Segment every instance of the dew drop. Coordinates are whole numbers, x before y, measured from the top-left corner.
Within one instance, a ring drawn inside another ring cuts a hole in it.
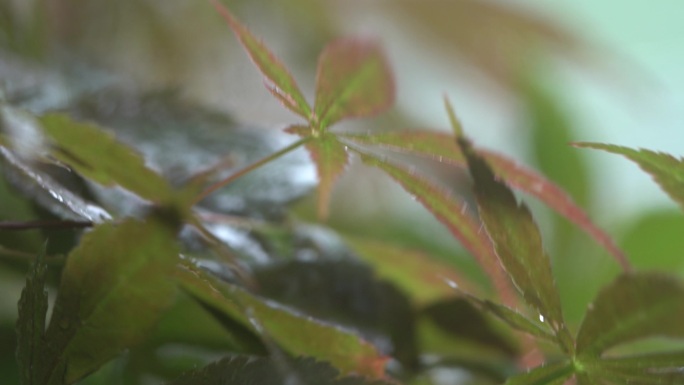
[[[540,322],[544,323],[545,321],[545,317],[541,314],[540,313],[539,318]]]

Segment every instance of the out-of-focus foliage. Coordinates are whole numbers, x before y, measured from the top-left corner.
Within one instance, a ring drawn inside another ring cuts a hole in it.
[[[634,270],[655,267],[681,273],[681,221],[671,212],[631,219],[619,243],[632,257],[630,262],[608,233],[591,220],[595,187],[582,152],[566,144],[580,138],[558,95],[533,68],[557,54],[575,60],[591,48],[564,29],[512,6],[484,0],[416,1],[329,0],[213,1],[92,0],[0,1],[0,231],[0,271],[4,293],[0,305],[0,370],[5,381],[27,384],[350,384],[560,384],[573,377],[578,384],[683,383],[683,284],[679,276]],[[470,64],[509,93],[525,112],[525,131],[541,173],[502,154],[472,145],[448,100],[447,113],[454,134],[422,129],[394,104],[399,83],[380,39],[337,36],[364,15],[380,15],[437,52],[441,61]],[[335,190],[350,182],[361,166],[394,182],[443,227],[444,241],[420,219],[380,211],[375,217],[354,218],[363,207],[383,207],[395,198],[385,191],[351,200]],[[681,205],[681,160],[666,154],[602,144],[581,144],[625,155],[645,170]],[[295,117],[284,119],[250,97],[260,71],[268,92]],[[536,224],[532,214],[548,208],[554,217],[551,229]],[[543,206],[529,209],[511,189],[536,197]],[[241,70],[244,61],[230,30],[258,69]],[[263,127],[273,113],[284,132]],[[218,102],[230,112],[216,108],[216,89],[222,88]],[[350,213],[339,213],[340,201]]]

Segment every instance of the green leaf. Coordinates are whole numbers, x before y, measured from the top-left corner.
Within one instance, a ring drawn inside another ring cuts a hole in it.
[[[318,192],[318,214],[321,219],[327,218],[329,213],[329,204],[334,184],[349,162],[349,156],[344,145],[339,142],[334,134],[327,133],[321,133],[312,137],[312,140],[307,141],[305,145],[312,159],[316,166],[319,179]],[[294,126],[287,129],[288,132],[300,135],[305,137],[311,134],[311,129],[305,126]]]
[[[318,123],[316,128],[323,130],[340,120],[346,118],[371,116],[379,113],[390,107],[394,103],[395,91],[394,82],[390,67],[382,51],[376,42],[358,39],[347,38],[338,40],[326,46],[319,58],[316,82],[316,99],[314,108]]]
[[[292,382],[297,384],[326,385],[389,385],[389,382],[378,380],[369,380],[354,376],[340,377],[340,373],[328,363],[317,361],[309,357],[301,357],[294,359],[283,357],[266,357],[234,356],[225,358],[209,365],[204,368],[187,373],[168,385],[273,385]]]
[[[116,140],[113,135],[92,124],[78,122],[63,114],[46,114],[39,119],[45,133],[54,141],[52,155],[58,160],[79,172],[83,176],[103,185],[108,186],[118,185],[137,194],[143,198],[155,202],[164,202],[171,199],[172,193],[171,188],[165,179],[145,165],[144,159],[132,149]]]
[[[251,34],[249,30],[244,26],[232,15],[230,11],[217,0],[210,0],[216,9],[227,22],[254,63],[265,77],[268,82],[266,88],[290,110],[308,120],[311,119],[312,113],[310,107],[294,79],[285,66],[264,44]]]
[[[549,341],[555,341],[554,335],[550,333],[547,328],[541,325],[536,321],[532,320],[521,314],[517,311],[506,306],[498,304],[488,300],[483,300],[467,294],[467,299],[483,309],[492,313],[512,328],[526,333],[541,339]]]
[[[533,196],[581,228],[612,254],[623,267],[627,267],[628,263],[623,253],[616,245],[609,235],[595,225],[581,207],[573,202],[572,198],[559,187],[538,173],[506,157],[490,151],[478,150],[479,154],[487,161],[498,178],[504,181],[511,187],[517,189]],[[466,162],[462,152],[456,143],[453,135],[438,132],[424,131],[394,131],[385,133],[363,134],[348,134],[339,136],[354,143],[422,157],[453,165],[460,168],[466,167]]]
[[[595,143],[574,143],[576,147],[599,149],[616,154],[620,154],[638,164],[640,168],[652,176],[653,178],[668,195],[684,209],[684,159],[678,159],[671,155],[644,149],[636,150],[625,147],[615,145]]]
[[[455,298],[434,303],[421,310],[421,314],[432,320],[440,329],[449,334],[474,343],[494,349],[511,357],[516,355],[518,350],[512,341],[491,325],[490,320],[477,308],[464,298]]]
[[[369,342],[378,342],[378,346],[386,345],[382,352],[395,358],[407,368],[417,368],[419,364],[416,339],[414,310],[405,295],[394,286],[375,277],[373,271],[363,264],[353,261],[317,260],[319,261],[293,261],[271,264],[255,268],[254,274],[259,294],[294,308],[318,319],[355,330]]]
[[[97,227],[83,237],[79,246],[69,254],[63,273],[51,321],[46,333],[52,364],[43,382],[48,384],[73,383],[92,372],[120,352],[144,339],[165,308],[173,302],[175,289],[173,283],[168,277],[179,256],[174,231],[162,224],[150,219],[144,222],[133,219],[129,219],[121,223],[107,223]]]
[[[275,303],[249,293],[238,287],[215,279],[190,265],[186,264],[176,270],[176,277],[183,289],[206,307],[236,321],[257,335],[275,342],[286,351],[294,356],[307,355],[330,362],[344,374],[356,373],[373,377],[383,377],[386,358],[380,355],[372,345],[355,335],[333,326],[295,312]]]
[[[609,358],[605,358],[585,363],[584,365],[589,373],[599,377],[604,376],[610,378],[621,378],[620,383],[684,384],[684,351],[638,355],[627,357]]]
[[[474,188],[481,218],[493,243],[499,259],[528,304],[534,308],[556,333],[564,349],[570,353],[573,349],[573,344],[564,322],[560,301],[551,269],[550,260],[543,248],[540,233],[527,206],[519,203],[509,187],[498,181],[484,159],[477,154],[466,139],[459,138],[458,142],[467,159],[470,172],[474,182]]]
[[[44,253],[39,253],[32,265],[18,304],[18,317],[16,325],[17,333],[17,343],[16,356],[21,373],[22,385],[41,385],[42,372],[46,364],[44,354],[46,348],[44,339],[48,301],[48,296],[45,287],[45,278],[47,267],[44,258]]]
[[[678,280],[663,274],[651,273],[638,273],[636,274],[625,274],[619,277],[610,285],[602,290],[588,310],[578,332],[577,343],[577,353],[587,356],[597,356],[607,349],[616,345],[648,337],[662,336],[673,338],[684,338],[684,285]]]
[[[481,229],[481,225],[473,217],[468,210],[467,204],[458,198],[425,179],[416,173],[383,159],[381,159],[370,153],[360,152],[362,160],[365,164],[375,167],[383,171],[401,185],[407,192],[413,196],[444,225],[448,228],[451,232],[474,257],[496,286],[500,295],[505,296],[509,292],[508,283],[501,266],[498,262],[490,241]]]
[[[573,374],[574,370],[572,364],[566,361],[565,361],[544,365],[533,369],[525,373],[516,375],[511,377],[506,381],[505,385],[561,385]]]
[[[452,266],[432,258],[426,253],[419,250],[404,248],[391,243],[349,236],[344,237],[346,242],[358,256],[373,267],[379,277],[391,281],[407,293],[419,305],[455,296],[456,292],[446,282],[455,282],[461,287],[472,289],[474,285],[458,274]]]

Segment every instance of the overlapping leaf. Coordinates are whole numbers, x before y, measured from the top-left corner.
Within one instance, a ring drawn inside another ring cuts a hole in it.
[[[316,85],[316,100],[314,109],[320,129],[324,129],[344,118],[371,116],[383,111],[393,104],[395,91],[393,79],[389,65],[377,43],[365,40],[348,38],[336,41],[328,45],[319,57]]]
[[[461,243],[477,260],[492,280],[501,296],[506,297],[510,291],[508,285],[507,278],[496,260],[496,256],[489,240],[481,229],[480,225],[469,212],[466,204],[456,197],[448,193],[414,172],[403,167],[366,153],[361,153],[362,161],[366,164],[380,169],[396,181],[410,194],[414,197],[441,222],[442,222]]]
[[[79,246],[70,253],[63,274],[51,321],[46,333],[50,360],[42,383],[49,384],[73,383],[93,371],[123,350],[142,340],[165,308],[173,301],[174,286],[167,276],[177,262],[178,251],[175,245],[175,234],[173,230],[154,220],[143,222],[130,219],[119,224],[107,223],[99,226],[84,236]]]
[[[597,356],[610,347],[643,338],[659,336],[674,338],[684,338],[684,286],[680,281],[665,275],[653,273],[624,274],[610,285],[602,290],[588,310],[578,332],[577,343],[578,355]]]
[[[457,283],[460,287],[473,288],[473,284],[466,281],[464,277],[458,274],[452,266],[438,261],[421,251],[399,247],[391,243],[347,236],[344,241],[355,251],[358,256],[373,267],[379,276],[394,283],[405,291],[419,305],[454,296],[456,294],[452,288],[447,285],[444,281]]]
[[[628,266],[625,256],[616,245],[609,235],[595,225],[588,216],[563,190],[547,179],[530,169],[523,166],[508,158],[493,152],[480,150],[481,157],[485,158],[496,175],[512,187],[525,192],[535,197],[584,230],[611,253],[624,267]],[[466,167],[465,159],[453,136],[445,133],[426,131],[393,131],[373,134],[349,134],[340,136],[354,143],[419,156],[460,167]]]
[[[220,282],[191,266],[186,264],[177,270],[176,277],[183,288],[204,305],[236,321],[254,333],[267,339],[271,339],[286,351],[295,356],[306,355],[330,362],[344,374],[355,373],[378,378],[383,376],[385,359],[372,345],[355,335],[330,325],[295,312],[275,303],[263,299],[235,286]]]
[[[106,186],[118,185],[131,191],[148,200],[156,202],[169,200],[172,194],[171,189],[167,181],[154,171],[146,167],[144,159],[127,146],[119,142],[110,134],[91,124],[78,122],[65,115],[59,114],[46,114],[39,119],[44,131],[53,141],[52,155],[58,160],[79,172],[83,176]]]
[[[279,359],[275,358],[242,356],[234,356],[226,358],[195,371],[187,373],[168,385],[272,385],[286,383],[321,385],[389,385],[389,383],[381,380],[369,380],[355,376],[348,376],[340,377],[340,373],[333,367],[324,362],[317,361],[308,357],[302,357],[295,359],[283,357]]]
[[[227,22],[235,34],[238,38],[252,60],[266,78],[268,80],[267,87],[271,93],[275,96],[289,109],[308,120],[311,118],[311,109],[295,80],[284,65],[264,44],[251,34],[249,30],[244,26],[217,0],[211,0],[212,3]]]
[[[318,213],[321,218],[327,218],[330,198],[334,184],[337,179],[343,172],[349,160],[349,156],[344,146],[339,142],[335,136],[329,133],[323,133],[315,139],[307,141],[306,146],[312,159],[316,165],[319,179],[318,192]],[[311,130],[303,126],[290,127],[289,132],[296,133],[305,137]]]
[[[254,274],[259,290],[259,294],[290,306],[318,319],[351,328],[371,342],[381,341],[384,346],[389,339],[390,346],[386,346],[383,352],[395,358],[406,367],[418,367],[418,350],[415,339],[415,319],[413,309],[405,295],[390,283],[376,279],[371,269],[357,262],[345,261],[322,261],[294,261],[256,268]]]
[[[45,287],[45,277],[47,268],[42,252],[32,264],[30,272],[18,303],[17,336],[18,337],[16,355],[21,374],[22,385],[42,385],[41,379],[46,363],[45,357],[46,343],[44,338],[48,303],[48,296]]]
[[[585,364],[587,372],[594,377],[603,378],[616,384],[629,383],[660,384],[684,384],[684,373],[681,368],[684,368],[684,352],[668,352],[664,353],[641,354],[628,357],[606,358]]]
[[[528,304],[532,306],[556,333],[567,352],[573,351],[573,344],[564,322],[559,296],[556,289],[549,258],[544,251],[540,233],[528,208],[523,204],[519,204],[509,188],[497,180],[484,159],[477,154],[466,139],[459,137],[458,142],[467,160],[470,173],[474,180],[474,188],[481,218],[494,244],[497,255]]]
[[[678,159],[671,155],[644,149],[635,150],[630,148],[615,145],[595,143],[576,143],[575,146],[580,147],[598,149],[613,153],[622,155],[636,163],[646,172],[650,174],[654,179],[667,194],[684,209],[684,159]]]

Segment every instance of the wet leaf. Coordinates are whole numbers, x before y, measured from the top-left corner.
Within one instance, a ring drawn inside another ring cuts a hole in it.
[[[455,298],[434,303],[421,310],[421,314],[429,318],[442,330],[461,339],[494,349],[509,356],[514,356],[518,351],[517,347],[503,334],[491,325],[490,320],[478,309],[467,300],[462,298]]]
[[[372,345],[355,335],[341,329],[296,312],[276,303],[251,294],[236,286],[217,280],[190,265],[186,264],[177,270],[176,277],[183,289],[205,306],[234,320],[257,335],[272,340],[293,356],[306,355],[328,361],[344,374],[356,373],[377,378],[384,376],[384,365],[386,360]],[[336,349],[329,349],[332,345]]]
[[[556,362],[558,363],[549,364],[532,369],[526,373],[519,374],[511,377],[506,381],[505,385],[561,385],[572,375],[574,371],[572,364],[566,361]]]
[[[123,350],[143,340],[164,309],[173,302],[174,286],[168,275],[176,263],[178,254],[174,231],[151,219],[144,222],[129,219],[121,223],[108,223],[100,225],[84,236],[79,246],[70,253],[62,277],[54,309],[46,335],[52,365],[48,369],[43,382],[49,384],[60,383],[62,377],[67,384],[74,383],[98,368]]]
[[[404,248],[388,242],[384,242],[357,237],[345,236],[345,241],[359,257],[372,266],[380,278],[389,280],[398,286],[404,291],[419,305],[455,296],[455,291],[445,282],[453,282],[468,289],[473,288],[474,285],[458,274],[452,266],[432,258],[426,253],[419,250]]]
[[[531,320],[517,311],[506,306],[498,304],[488,300],[482,300],[468,294],[467,299],[475,304],[483,310],[490,312],[514,329],[551,342],[555,341],[554,335],[546,328],[541,324],[536,321]]]
[[[169,200],[172,194],[171,188],[163,177],[146,167],[144,159],[132,149],[115,139],[112,135],[92,124],[75,121],[66,115],[58,114],[47,114],[39,118],[44,131],[53,141],[52,155],[61,162],[78,171],[81,175],[105,186],[111,186],[118,185],[148,200],[156,202],[163,202]]]
[[[614,256],[625,269],[628,265],[627,259],[609,235],[595,225],[581,207],[573,202],[572,198],[559,187],[538,173],[502,155],[487,150],[478,150],[479,154],[486,160],[498,178],[504,181],[511,187],[532,195],[585,231]],[[339,136],[358,144],[419,156],[460,167],[466,167],[465,159],[453,136],[445,133],[426,131],[395,131],[368,135],[350,134]]]
[[[284,383],[320,385],[389,385],[389,382],[379,380],[375,381],[353,376],[340,377],[340,373],[333,367],[326,363],[307,357],[301,357],[294,359],[282,357],[281,359],[269,357],[234,356],[225,358],[209,365],[204,368],[185,374],[168,385],[274,385]]]
[[[653,178],[668,195],[684,209],[684,159],[678,158],[668,154],[644,149],[635,150],[625,147],[615,145],[595,143],[574,143],[576,147],[599,149],[616,154],[620,154],[638,164],[640,168],[652,176]]]
[[[416,173],[403,167],[366,153],[361,153],[362,160],[366,164],[380,169],[397,182],[410,194],[414,197],[441,222],[442,222],[461,243],[476,259],[480,265],[497,287],[500,295],[505,296],[509,289],[507,285],[507,279],[498,262],[490,241],[481,229],[481,225],[473,217],[468,210],[466,203],[430,182]]]
[[[268,82],[266,86],[268,90],[288,108],[297,114],[308,120],[312,117],[311,109],[296,82],[283,63],[260,41],[244,26],[232,15],[230,11],[217,0],[210,0],[221,15],[227,22],[254,63],[265,77]]]
[[[16,325],[17,333],[17,345],[16,356],[21,373],[22,385],[40,385],[44,369],[47,365],[45,354],[46,344],[44,338],[46,322],[46,316],[48,305],[48,296],[45,286],[45,278],[47,267],[44,258],[44,253],[40,253],[33,262],[18,304],[18,317]]]
[[[316,98],[314,110],[319,124],[317,128],[323,130],[340,120],[346,118],[371,116],[384,111],[392,105],[395,95],[394,82],[389,65],[382,51],[376,42],[366,40],[346,38],[338,40],[327,45],[319,57],[316,84]]]
[[[385,354],[391,355],[408,368],[418,367],[418,351],[415,338],[415,314],[407,297],[391,284],[377,279],[368,267],[353,261],[319,261],[294,261],[272,264],[254,269],[254,276],[257,282],[259,294],[292,307],[318,319],[346,327],[356,331],[367,340],[374,343]]]
[[[318,191],[318,214],[320,218],[324,219],[328,217],[330,199],[335,182],[342,173],[349,161],[349,156],[344,145],[339,142],[334,134],[322,133],[308,141],[305,145],[313,161],[316,165],[319,180]],[[298,134],[305,137],[311,133],[310,129],[304,126],[296,126],[288,128],[288,132]]]
[[[474,188],[481,218],[493,243],[499,259],[528,304],[537,311],[556,333],[564,349],[570,353],[573,349],[573,344],[564,322],[560,301],[551,269],[550,260],[543,248],[540,233],[527,206],[520,204],[507,186],[498,181],[484,159],[477,154],[466,139],[458,138],[459,144],[468,161],[468,166],[474,182]]]
[[[577,353],[587,356],[597,356],[610,347],[643,338],[661,336],[673,338],[684,338],[684,325],[681,321],[684,317],[684,286],[679,280],[662,274],[652,273],[637,273],[635,274],[625,274],[619,277],[610,285],[602,290],[588,310],[578,332],[577,343]]]

